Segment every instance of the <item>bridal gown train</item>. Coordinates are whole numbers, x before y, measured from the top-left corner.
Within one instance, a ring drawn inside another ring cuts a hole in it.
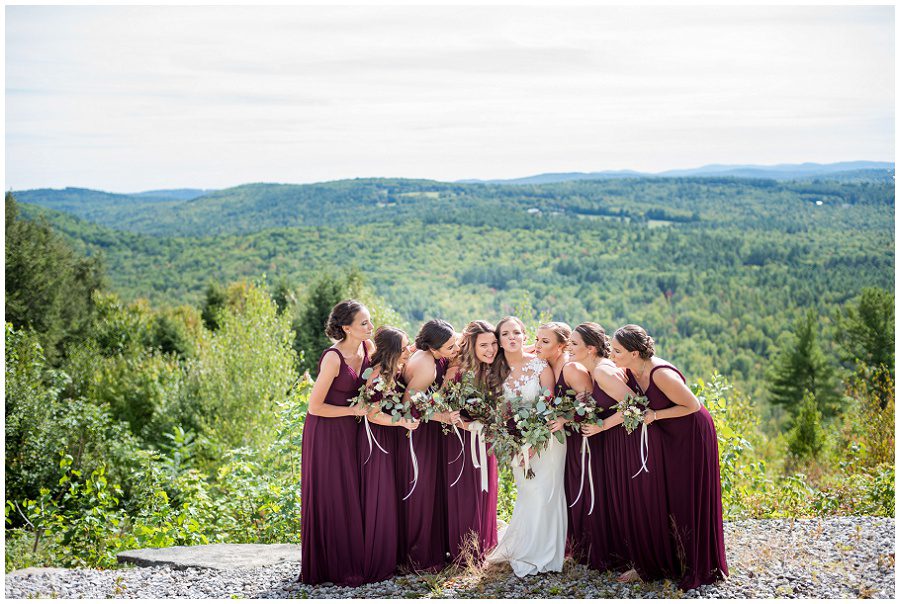
[[[558,572],[562,570],[565,553],[567,522],[564,481],[565,475],[566,445],[552,436],[546,448],[530,458],[530,466],[535,476],[527,480],[524,468],[518,464],[518,459],[512,464],[517,491],[517,496],[511,521],[496,547],[487,558],[487,562],[508,562],[518,577],[545,572]],[[535,404],[541,394],[540,375],[546,363],[538,358],[528,362],[519,380],[507,380],[504,384],[504,395],[508,398],[519,396],[525,404]]]

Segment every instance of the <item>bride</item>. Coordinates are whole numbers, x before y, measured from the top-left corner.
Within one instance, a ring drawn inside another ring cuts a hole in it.
[[[527,479],[525,475],[524,456],[520,453],[513,469],[517,491],[517,496],[511,521],[496,547],[486,559],[488,563],[508,562],[518,577],[550,571],[560,572],[563,566],[567,525],[564,485],[564,468],[566,456],[566,445],[558,442],[556,438],[550,438],[549,443],[542,451],[528,451],[530,465],[535,477]],[[495,363],[503,383],[504,396],[508,401],[518,396],[523,404],[535,404],[544,388],[553,391],[554,375],[548,364],[534,355],[523,353],[525,334],[524,326],[518,318],[506,317],[497,325],[496,332],[501,351]],[[563,428],[563,421],[559,420],[550,426],[554,432]]]

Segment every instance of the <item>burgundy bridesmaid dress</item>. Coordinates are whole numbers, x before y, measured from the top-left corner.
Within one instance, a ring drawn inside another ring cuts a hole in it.
[[[600,455],[592,456],[594,479],[603,484],[604,500],[597,505],[602,505],[601,512],[606,518],[606,526],[596,526],[592,532],[606,534],[606,550],[603,558],[592,561],[591,566],[598,569],[617,571],[627,570],[633,565],[629,547],[627,527],[631,521],[630,484],[631,478],[639,465],[639,433],[628,435],[621,424],[602,433],[602,438],[599,442]],[[615,410],[608,411],[609,407],[617,402],[611,399],[602,404],[608,410],[601,415],[604,419],[615,414]],[[634,391],[634,384],[629,382],[629,387]],[[608,396],[604,391],[602,396]]]
[[[488,491],[482,491],[481,469],[475,468],[471,454],[471,443],[473,436],[468,430],[459,429],[463,442],[463,450],[460,456],[460,442],[453,431],[444,437],[445,455],[447,466],[445,477],[447,498],[448,541],[451,560],[458,564],[466,563],[462,555],[464,548],[470,550],[476,561],[482,560],[485,553],[497,545],[498,465],[488,445],[487,450],[487,471]],[[462,411],[463,420],[471,421],[471,417]],[[476,547],[472,549],[473,533]],[[462,377],[458,375],[454,379],[458,382]]]
[[[318,416],[308,413],[305,419],[301,449],[301,530],[302,552],[300,581],[313,585],[326,582],[347,586],[358,586],[365,582],[364,563],[363,513],[361,504],[358,450],[358,423],[356,417],[350,416],[334,418]],[[332,352],[340,357],[340,369],[325,396],[325,403],[338,406],[348,406],[350,399],[356,397],[363,381],[360,376],[369,365],[368,352],[364,346],[364,358],[358,376],[346,362],[342,354],[335,348],[326,348],[319,360],[319,368],[326,354]]]
[[[628,553],[622,518],[627,504],[627,485],[622,482],[622,478],[629,479],[626,475],[623,429],[618,427],[596,434],[588,438],[591,456],[590,462],[594,485],[595,499],[593,513],[584,517],[590,542],[588,565],[598,571],[619,570],[630,567],[630,557]],[[605,420],[616,413],[617,401],[594,382],[592,396],[597,404],[599,418]],[[607,467],[612,467],[612,472],[608,473]],[[590,509],[589,499],[585,509]],[[610,476],[616,477],[611,483]]]
[[[702,406],[698,412],[682,417],[655,421],[649,427],[649,472],[643,472],[631,481],[631,500],[635,505],[635,514],[630,524],[631,550],[636,569],[643,580],[667,578],[677,581],[680,589],[686,590],[717,581],[728,574],[725,555],[717,436],[712,418],[706,408]],[[684,376],[670,364],[653,367],[649,376],[650,383],[644,395],[649,399],[649,408],[658,411],[675,405],[653,382],[653,374],[663,366],[676,371],[684,382]],[[636,471],[641,467],[639,458],[634,461]],[[629,438],[640,437],[636,430]]]
[[[399,426],[385,426],[369,422],[374,442],[370,443],[363,425],[358,432],[359,461],[364,533],[364,575],[367,582],[378,582],[389,578],[397,571],[400,549],[400,496],[396,484],[396,458],[408,451],[401,446],[406,444],[406,429]],[[394,388],[402,393],[404,385],[395,378]],[[381,392],[376,392],[371,399],[376,404],[383,396]]]
[[[564,481],[566,497],[567,525],[566,552],[575,561],[582,564],[588,564],[589,535],[585,521],[590,502],[586,475],[584,491],[575,503],[581,481],[581,451],[584,438],[580,431],[567,425],[565,474]],[[564,396],[570,388],[563,377],[565,372],[561,371],[555,386],[555,396]],[[588,507],[584,507],[586,499]]]
[[[419,425],[411,434],[418,467],[418,479],[412,494],[403,501],[413,485],[415,473],[409,449],[409,438],[401,437],[400,452],[397,456],[397,484],[401,515],[401,564],[417,572],[438,572],[448,564],[448,548],[446,480],[445,476],[447,465],[442,424],[436,420]],[[447,359],[436,361],[436,377],[428,392],[432,392],[440,387],[447,365]]]

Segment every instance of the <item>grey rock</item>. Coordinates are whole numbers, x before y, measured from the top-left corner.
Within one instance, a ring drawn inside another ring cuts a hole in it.
[[[119,553],[116,560],[121,564],[134,564],[138,566],[169,566],[176,569],[199,568],[222,570],[244,569],[274,565],[286,562],[301,562],[301,546],[290,544],[211,544],[198,546],[180,546],[165,548],[130,550]]]

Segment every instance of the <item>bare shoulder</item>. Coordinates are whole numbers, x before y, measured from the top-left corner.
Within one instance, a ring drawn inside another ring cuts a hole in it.
[[[427,366],[430,360],[432,367],[434,364],[434,358],[429,354],[427,354],[423,351],[415,351],[410,358],[406,365],[411,371]]]
[[[607,376],[611,377],[616,375],[619,370],[613,363],[609,362],[599,362],[594,369],[595,376]]]
[[[328,348],[323,356],[320,363],[320,368],[319,375],[325,374],[336,375],[339,373],[341,361],[340,351],[332,348]],[[334,350],[334,353],[328,353],[329,350]]]
[[[658,370],[654,371],[653,376],[654,381],[661,386],[678,384],[683,386],[685,382],[677,370],[669,362],[664,362],[664,365],[662,364],[657,365]]]
[[[363,341],[363,344],[367,353],[370,355],[375,352],[376,346],[373,340],[368,339]]]
[[[590,375],[586,367],[582,363],[575,361],[568,361],[563,367],[563,374],[567,381],[572,381],[567,378],[577,376],[584,376],[589,377]]]
[[[404,369],[404,375],[407,376],[407,382],[411,388],[419,387],[425,385],[430,385],[434,379],[435,375],[435,362],[433,357],[429,354],[423,352],[422,354],[414,353]]]

